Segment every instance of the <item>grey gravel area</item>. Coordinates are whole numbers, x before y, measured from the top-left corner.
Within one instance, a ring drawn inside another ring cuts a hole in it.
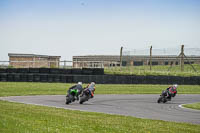
[[[184,122],[196,124],[200,124],[200,111],[198,110],[189,109],[185,108],[181,108],[180,105],[189,103],[200,102],[200,95],[191,94],[185,95],[178,95],[169,102],[165,103],[158,104],[157,101],[159,95],[152,94],[148,94],[144,95],[134,94],[136,95],[95,95],[95,97],[86,102],[81,105],[77,101],[68,105],[65,104],[65,95],[52,95],[30,96],[19,96],[1,97],[0,100],[30,104],[41,105],[67,109],[78,110],[93,112],[100,112],[104,113],[124,115],[128,116],[132,116],[140,118],[144,118],[160,120],[180,122]]]

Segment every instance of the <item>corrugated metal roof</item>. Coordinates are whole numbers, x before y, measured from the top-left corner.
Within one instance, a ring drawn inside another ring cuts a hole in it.
[[[61,56],[54,56],[44,55],[30,54],[14,53],[8,53],[8,56],[11,57],[39,57],[50,58],[48,57],[55,58],[61,58]]]

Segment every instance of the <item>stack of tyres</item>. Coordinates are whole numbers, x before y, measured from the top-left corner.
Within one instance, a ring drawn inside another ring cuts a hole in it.
[[[21,81],[20,74],[14,74],[14,81]]]
[[[192,81],[191,79],[191,84],[196,85],[196,84],[200,85],[200,77],[196,76],[193,76],[191,77]]]
[[[81,82],[82,81],[83,82],[81,77],[79,76],[81,75],[73,75],[73,82],[78,83],[76,82]]]
[[[132,81],[131,76],[125,76],[126,80],[125,78],[125,84],[132,84]]]
[[[36,82],[40,82],[40,75],[38,74],[34,74],[33,77],[33,81]]]
[[[39,73],[39,68],[29,68],[29,73]]]
[[[6,73],[2,73],[0,74],[1,76],[0,75],[1,79],[0,80],[3,81],[7,81],[7,74]]]
[[[54,76],[52,74],[48,74],[48,82],[53,82],[54,80]]]
[[[40,77],[40,81],[43,82],[48,82],[48,76],[45,74],[41,74]]]
[[[56,68],[52,68],[51,70],[50,68],[50,74],[60,74],[61,73],[60,69]]]
[[[7,73],[18,73],[18,69],[14,68],[8,68],[7,71]]]
[[[80,69],[72,69],[72,75],[81,75],[82,74],[82,70]]]
[[[66,75],[71,74],[72,74],[72,70],[70,69],[63,69],[63,74],[68,74]]]
[[[7,76],[7,81],[12,81],[10,82],[14,81],[14,74],[10,73],[8,73]]]
[[[18,68],[18,73],[29,73],[29,68]]]
[[[96,78],[96,83],[100,84],[104,84],[104,75],[97,75]]]
[[[0,68],[0,73],[7,73],[7,69],[3,68]]]
[[[39,73],[44,74],[49,74],[50,73],[50,69],[48,68],[39,68]]]
[[[60,80],[62,83],[66,83],[67,79],[67,76],[63,75],[60,76]]]
[[[33,74],[28,74],[27,77],[27,81],[29,82],[33,82],[34,81],[34,77]]]
[[[103,78],[104,81],[103,82],[107,84],[116,84],[116,75],[104,75],[104,80]]]
[[[96,75],[104,75],[104,68],[93,68],[93,74]]]
[[[131,76],[132,82],[132,84],[139,84],[137,78],[138,76],[133,75]]]
[[[66,83],[74,83],[74,76],[71,75],[67,75],[66,78]]]
[[[77,82],[82,81],[84,83],[88,83],[92,81],[89,81],[89,76],[91,75],[76,75],[79,76],[79,81]]]
[[[55,74],[54,77],[54,82],[60,82],[60,75],[59,74]]]
[[[20,78],[22,82],[27,82],[28,81],[28,77],[27,74],[22,74],[21,73]]]
[[[88,80],[89,82],[87,83],[93,82],[98,83],[96,79],[97,76],[95,75],[88,75]]]
[[[82,75],[93,75],[93,69],[91,68],[82,68]]]

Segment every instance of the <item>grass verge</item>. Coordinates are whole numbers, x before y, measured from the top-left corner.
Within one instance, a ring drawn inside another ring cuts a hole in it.
[[[40,83],[32,82],[34,83],[28,82],[0,82],[0,96],[14,96],[19,95],[17,96],[24,95],[64,95],[69,87],[74,84],[58,83]],[[97,84],[95,94],[160,94],[162,90],[166,89],[169,85],[152,85],[128,84],[124,85],[120,84],[115,85],[113,84]],[[179,85],[178,90],[178,94],[200,94],[200,85]]]
[[[187,104],[182,105],[187,108],[195,109],[200,110],[200,102],[199,103]]]
[[[78,133],[82,132],[87,133],[132,133],[136,132],[139,133],[154,133],[158,132],[177,133],[200,132],[200,125],[195,125],[191,124],[183,123],[168,122],[159,120],[152,120],[136,118],[127,116],[113,115],[106,114],[100,113],[93,113],[78,111],[74,111],[49,107],[22,104],[18,103],[13,103],[4,101],[0,101],[0,108],[1,106],[0,115],[0,132],[6,132],[4,133],[15,132],[19,132],[21,133],[25,132],[40,133],[48,132],[61,133]]]
[[[55,108],[51,107],[47,107],[8,102],[4,101],[0,101],[0,132],[4,133],[9,133],[16,132],[25,133],[29,132],[36,133],[50,132],[59,133],[78,133],[82,132],[87,133],[132,133],[136,132],[149,133],[163,132],[172,133],[184,133],[193,132],[195,133],[200,131],[200,125],[196,125],[185,123],[181,123],[169,122],[158,120],[153,120],[136,118],[128,116],[112,115],[100,113],[96,113],[77,111],[68,110]],[[44,95],[65,94],[67,89],[73,84],[57,83],[34,83],[12,82],[0,82],[0,96],[28,95]],[[96,94],[148,94],[161,93],[161,90],[166,88],[168,85],[100,85],[97,84]],[[186,94],[200,94],[200,86],[187,86],[179,86],[179,93]]]
[[[105,74],[112,74],[129,75],[156,75],[154,76],[160,75],[177,76],[200,76],[200,65],[198,64],[193,64],[193,66],[196,70],[195,72],[191,66],[192,65],[186,65],[185,63],[184,68],[184,72],[182,72],[180,68],[181,68],[180,65],[171,66],[169,65],[153,65],[152,68],[151,72],[150,70],[150,66],[132,66],[120,67],[122,68],[115,66],[117,67],[105,67],[104,70]]]

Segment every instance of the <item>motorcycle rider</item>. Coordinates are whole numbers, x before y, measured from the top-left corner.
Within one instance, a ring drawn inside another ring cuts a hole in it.
[[[78,91],[78,95],[76,95],[76,99],[79,100],[79,96],[81,93],[83,89],[82,84],[82,82],[78,82],[77,84],[70,87],[68,91],[68,95],[69,94],[71,89],[77,89]]]
[[[171,101],[171,97],[175,97],[177,93],[177,91],[178,85],[176,84],[173,85],[168,87],[166,90],[168,94],[167,98],[170,102]]]
[[[95,86],[95,82],[90,82],[92,83],[88,84],[89,85],[85,88],[88,88],[90,92],[91,98],[95,97],[94,96]]]

